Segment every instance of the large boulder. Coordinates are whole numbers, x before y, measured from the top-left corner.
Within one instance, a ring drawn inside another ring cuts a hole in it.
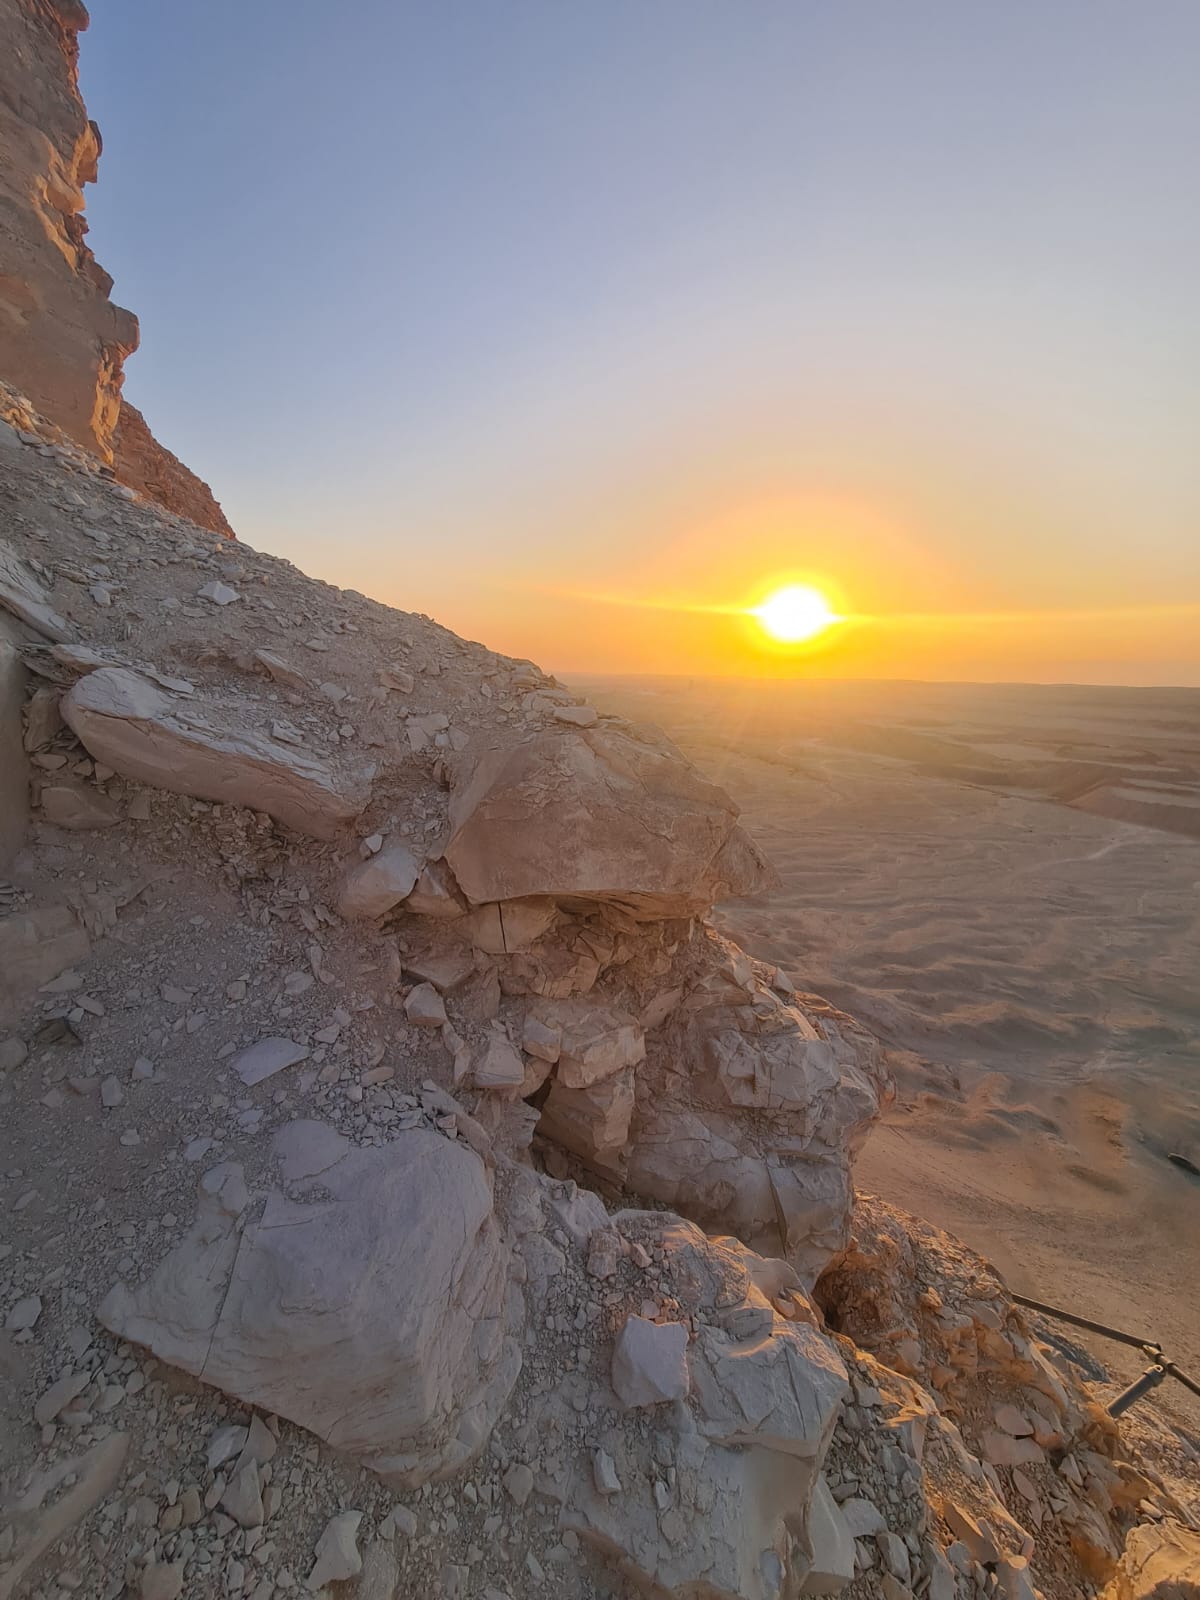
[[[63,699],[62,715],[93,757],[126,776],[181,794],[253,808],[315,838],[329,839],[361,812],[369,794],[366,774],[339,773],[322,760],[244,727],[245,708],[195,698],[185,703],[171,698],[146,678],[126,668],[105,667],[83,676]]]
[[[322,1125],[301,1121],[280,1132],[277,1148],[291,1183],[319,1182],[322,1198],[306,1202],[272,1191],[260,1215],[252,1218],[240,1169],[227,1165],[205,1176],[197,1222],[146,1283],[135,1290],[118,1283],[99,1308],[99,1319],[112,1331],[251,1405],[287,1416],[403,1488],[457,1469],[481,1448],[518,1375],[521,1299],[509,1278],[510,1256],[494,1212],[488,1172],[471,1148],[425,1128],[406,1130],[385,1148],[358,1149]]]
[[[774,881],[770,868],[736,823],[737,807],[724,791],[705,780],[667,740],[652,742],[620,727],[602,725],[589,729],[539,734],[510,749],[491,752],[471,768],[450,801],[451,836],[444,855],[466,897],[476,904],[535,896],[617,903],[643,919],[702,914],[717,900],[760,892]]]

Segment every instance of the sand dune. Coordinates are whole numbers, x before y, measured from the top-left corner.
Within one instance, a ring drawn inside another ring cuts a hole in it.
[[[782,875],[781,889],[759,901],[723,907],[723,922],[745,946],[869,1023],[892,1048],[901,1094],[859,1165],[860,1183],[965,1236],[999,1264],[1014,1288],[1161,1339],[1178,1362],[1200,1374],[1200,1180],[1167,1160],[1172,1151],[1200,1164],[1200,692],[896,685],[719,685],[660,681],[587,683],[597,705],[656,721],[733,794]],[[1136,1353],[1096,1346],[1115,1374],[1132,1375],[1144,1364]]]

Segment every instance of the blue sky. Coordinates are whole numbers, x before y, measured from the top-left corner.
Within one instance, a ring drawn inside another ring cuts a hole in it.
[[[328,576],[555,666],[663,669],[632,616],[580,596],[680,586],[701,600],[751,588],[775,566],[827,572],[869,610],[1200,602],[1200,335],[1197,328],[1200,8],[1191,0],[990,5],[934,0],[739,5],[698,0],[401,4],[209,0],[202,8],[110,0],[82,40],[81,85],[106,147],[89,206],[93,247],[144,330],[127,389],[167,444],[212,483],[239,533]],[[1200,651],[1179,628],[1142,650],[1137,630],[1114,645],[1074,639],[1062,660],[1034,645],[1026,675],[1197,679]],[[732,528],[737,558],[713,560],[707,528]]]

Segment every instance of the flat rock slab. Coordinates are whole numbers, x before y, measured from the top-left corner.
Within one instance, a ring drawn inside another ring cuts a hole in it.
[[[246,707],[194,697],[184,702],[171,699],[145,677],[126,668],[105,667],[90,673],[76,683],[62,701],[62,715],[93,757],[125,776],[171,791],[265,812],[285,824],[316,838],[329,839],[361,812],[370,790],[366,776],[338,774],[329,765],[297,749],[245,729]]]
[[[688,1329],[680,1322],[656,1323],[632,1314],[627,1319],[615,1343],[612,1367],[612,1382],[619,1399],[628,1407],[646,1407],[683,1398],[688,1394],[690,1386],[687,1357]]]
[[[305,1060],[310,1054],[309,1049],[288,1038],[270,1037],[258,1041],[234,1057],[231,1065],[246,1086],[253,1086],[289,1067]]]

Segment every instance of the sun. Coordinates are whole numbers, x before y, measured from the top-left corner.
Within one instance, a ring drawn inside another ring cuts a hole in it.
[[[772,638],[783,643],[796,643],[812,639],[840,619],[833,611],[824,595],[818,590],[808,586],[794,585],[781,588],[774,592],[761,604],[750,612]]]

